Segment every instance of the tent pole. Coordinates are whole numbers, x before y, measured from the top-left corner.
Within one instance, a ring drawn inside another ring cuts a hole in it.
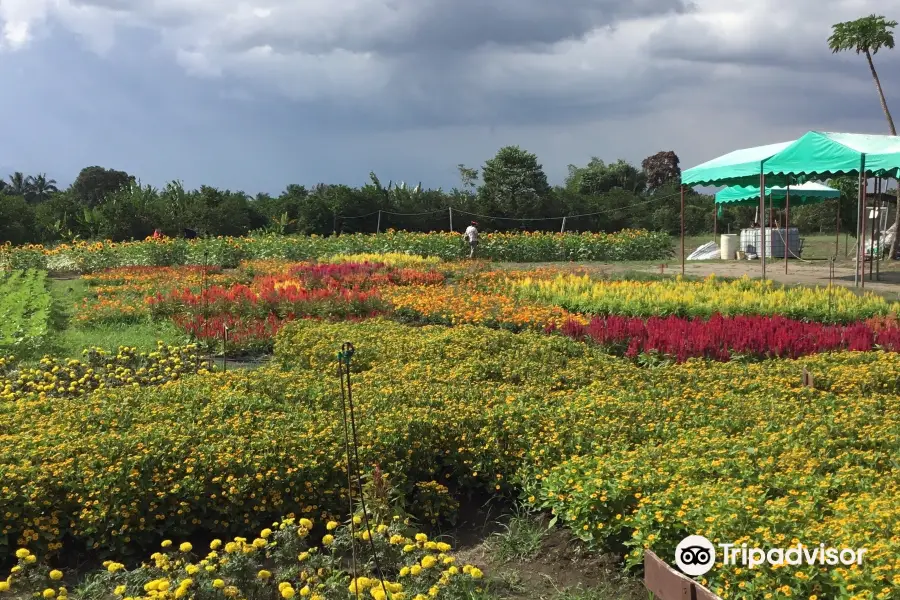
[[[876,281],[880,281],[880,265],[882,250],[881,244],[882,230],[882,215],[883,193],[882,188],[887,186],[884,179],[878,179],[878,186],[879,192],[877,196],[877,215],[876,219],[879,249],[878,247],[877,261],[875,267],[875,277]]]
[[[761,276],[763,280],[766,280],[766,264],[765,241],[765,228],[763,222],[765,218],[765,176],[763,172],[762,162],[761,164],[760,171],[760,205],[759,212],[760,240]]]
[[[835,258],[836,260],[839,253],[839,247],[840,227],[841,223],[840,216],[841,202],[841,198],[839,195],[837,199],[836,224],[836,231],[835,254]]]
[[[856,230],[857,236],[857,252],[854,279],[854,287],[860,287],[860,269],[861,251],[862,245],[861,240],[862,220],[862,207],[864,190],[865,172],[865,155],[861,153],[861,159],[859,172],[858,187],[857,226]]]
[[[866,261],[865,263],[866,254],[865,238],[867,234],[867,219],[866,212],[868,179],[864,173],[860,191],[861,195],[861,216],[860,214],[862,232],[861,235],[860,242],[862,246],[862,254],[860,278],[860,287],[865,288]]]
[[[681,238],[681,272],[683,276],[685,273],[685,190],[683,184],[680,187],[681,213],[681,230],[680,234]]]
[[[869,281],[873,281],[875,256],[875,250],[876,236],[875,227],[876,223],[875,218],[875,208],[876,200],[878,196],[880,188],[880,178],[876,177],[874,181],[874,191],[875,195],[873,199],[872,208],[872,214],[870,228],[870,233],[872,238],[871,249],[871,258],[869,264]]]
[[[717,237],[717,213],[718,211],[714,201],[714,237],[713,241],[715,241]]]
[[[785,274],[788,274],[789,243],[790,238],[789,221],[789,210],[790,188],[790,184],[788,180],[786,187],[785,226],[785,236],[786,236],[784,249],[785,269]]]

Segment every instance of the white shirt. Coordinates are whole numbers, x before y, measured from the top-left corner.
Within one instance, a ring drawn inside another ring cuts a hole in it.
[[[465,231],[464,236],[469,242],[478,242],[478,231],[474,226],[470,225]]]

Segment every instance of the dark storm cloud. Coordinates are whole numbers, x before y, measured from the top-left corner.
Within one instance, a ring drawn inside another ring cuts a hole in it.
[[[538,48],[566,40],[579,39],[598,28],[611,27],[625,20],[690,11],[691,5],[685,0],[635,0],[628,2],[616,0],[476,0],[420,0],[420,2],[383,2],[379,4],[379,14],[388,24],[382,27],[352,18],[346,19],[335,28],[316,30],[314,25],[308,34],[299,37],[288,24],[293,17],[289,8],[278,11],[277,17],[284,25],[243,31],[218,41],[232,51],[267,45],[280,52],[306,52],[317,53],[339,48],[355,52],[373,52],[389,56],[393,55],[438,57],[465,54],[477,48],[495,46],[519,48]],[[114,3],[119,0],[89,0]]]

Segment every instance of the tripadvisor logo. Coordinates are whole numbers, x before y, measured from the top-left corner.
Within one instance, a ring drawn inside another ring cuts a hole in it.
[[[824,543],[812,547],[798,543],[788,548],[774,548],[766,550],[759,548],[752,548],[745,544],[738,546],[734,544],[717,544],[722,553],[722,566],[737,565],[751,569],[764,565],[817,565],[838,566],[861,565],[866,548],[842,548],[826,547]],[[711,570],[716,560],[716,548],[707,538],[697,535],[690,535],[682,540],[675,549],[675,561],[680,570],[689,576],[700,576]]]
[[[699,576],[705,574],[711,569],[715,562],[716,554],[714,546],[707,538],[697,535],[690,535],[682,540],[676,548],[676,554],[675,558],[677,566],[686,574],[692,576]]]

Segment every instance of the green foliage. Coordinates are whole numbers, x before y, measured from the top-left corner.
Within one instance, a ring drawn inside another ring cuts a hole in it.
[[[78,176],[71,186],[71,191],[78,202],[88,207],[94,207],[103,203],[107,197],[134,182],[134,177],[123,171],[108,169],[98,166],[92,166],[82,169]]]
[[[675,182],[680,183],[681,171],[679,164],[679,157],[672,151],[661,151],[643,160],[641,165],[647,180],[647,185],[650,190],[655,190],[668,183]]]
[[[35,209],[27,203],[24,197],[0,194],[0,241],[7,241],[13,244],[24,244],[34,240],[33,233],[35,226]]]
[[[488,214],[503,216],[530,217],[546,216],[545,208],[551,191],[541,164],[538,163],[537,156],[515,146],[507,146],[500,149],[494,157],[486,161],[482,170],[483,184],[479,190],[478,194],[483,206],[491,208]]]
[[[897,21],[887,20],[884,16],[872,15],[851,21],[838,23],[832,26],[833,33],[828,40],[828,44],[833,53],[852,50],[857,53],[876,54],[882,47],[893,49],[895,44],[892,31],[897,25]]]
[[[487,544],[492,552],[500,561],[523,560],[529,560],[537,556],[546,537],[548,529],[544,523],[534,515],[519,508],[516,514],[512,515],[507,522],[502,524],[502,530],[493,534]]]
[[[40,350],[46,340],[49,330],[51,298],[47,285],[47,272],[35,270],[0,272],[0,353],[11,353],[28,356]]]
[[[536,156],[518,147],[508,145],[478,169],[459,164],[460,188],[447,191],[392,181],[384,183],[372,172],[369,183],[359,188],[321,183],[311,187],[291,184],[276,196],[203,186],[190,191],[178,180],[159,188],[142,184],[126,172],[95,166],[84,168],[70,188],[59,191],[54,180],[41,173],[33,177],[17,171],[0,185],[0,243],[7,241],[17,244],[100,239],[123,241],[146,238],[157,229],[170,237],[183,237],[189,229],[201,237],[238,236],[261,232],[291,234],[373,233],[390,229],[423,232],[449,230],[449,208],[454,208],[454,230],[461,232],[470,220],[466,213],[492,216],[478,219],[481,232],[519,230],[559,231],[564,216],[568,216],[565,231],[616,231],[626,228],[642,228],[676,234],[680,228],[677,198],[677,156],[670,152],[657,153],[644,161],[647,166],[642,170],[622,160],[607,164],[595,157],[585,166],[572,166],[565,185],[552,189]],[[699,232],[711,230],[710,199],[690,192],[687,198],[687,232]]]
[[[127,266],[205,265],[234,268],[243,260],[278,258],[297,261],[323,258],[337,254],[392,253],[437,257],[446,260],[462,258],[467,254],[460,236],[448,233],[422,233],[389,232],[380,234],[352,234],[327,237],[265,234],[240,238],[171,239],[136,242],[62,245],[52,249],[37,247],[0,247],[0,269],[52,268],[56,265],[65,265],[63,270],[90,273],[109,268]],[[671,255],[671,240],[667,234],[628,230],[612,234],[496,233],[482,235],[479,253],[483,259],[513,262],[539,262],[563,260],[589,260],[610,261],[663,259]]]

